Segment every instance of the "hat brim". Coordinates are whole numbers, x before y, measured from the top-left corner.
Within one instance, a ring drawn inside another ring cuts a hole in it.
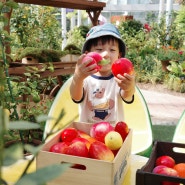
[[[92,36],[86,40],[84,44],[82,49],[82,53],[86,53],[84,52],[87,51],[87,46],[89,42],[93,39],[103,36],[109,36],[109,35],[114,37],[118,39],[120,41],[119,43],[121,44],[121,48],[122,48],[120,52],[121,52],[121,56],[124,57],[125,57],[126,51],[126,46],[122,39],[119,38],[117,34],[113,33],[110,34],[109,30],[107,33],[105,30],[100,31],[102,30],[100,30],[97,34]]]

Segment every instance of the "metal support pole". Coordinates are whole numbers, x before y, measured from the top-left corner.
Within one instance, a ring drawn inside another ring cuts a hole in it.
[[[67,30],[66,27],[66,8],[61,8],[61,18],[62,32],[62,40],[63,38],[62,43],[62,48],[63,50],[66,45],[67,40],[66,37]]]

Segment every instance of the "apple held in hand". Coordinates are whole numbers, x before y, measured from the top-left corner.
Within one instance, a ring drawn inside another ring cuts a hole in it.
[[[67,128],[62,131],[61,134],[61,140],[63,141],[70,142],[74,139],[79,136],[77,129],[70,127],[72,128]]]
[[[178,172],[172,168],[162,165],[158,165],[160,166],[157,166],[154,168],[152,172],[158,174],[169,176],[172,176],[179,177]],[[163,180],[162,185],[180,185],[180,183],[172,182],[168,181],[164,181]]]
[[[173,168],[175,164],[175,160],[171,157],[167,155],[165,155],[158,157],[156,160],[156,166],[163,165],[168,167]]]
[[[114,130],[120,134],[123,140],[124,141],[127,136],[129,132],[129,130],[128,126],[125,122],[121,121],[119,122],[117,122],[115,126]]]
[[[117,77],[118,73],[119,74],[123,76],[125,72],[126,73],[132,75],[134,72],[134,68],[132,63],[129,59],[125,58],[119,58],[119,59],[115,61],[112,65],[112,72],[115,77]]]
[[[90,130],[90,136],[94,138],[99,141],[103,142],[104,144],[104,139],[107,133],[114,130],[114,127],[108,122],[97,122],[99,123],[95,123],[94,126],[93,124]]]
[[[109,161],[110,162],[114,160],[114,155],[112,151],[103,143],[99,141],[97,141],[93,142],[90,146],[89,151],[89,157],[96,159],[101,160]]]
[[[90,62],[87,66],[94,64],[98,64],[97,65],[95,68],[95,69],[100,70],[102,65],[106,65],[109,61],[108,61],[104,59],[103,58],[99,53],[95,52],[89,52],[89,54],[88,52],[84,58],[83,58],[82,62],[84,62],[88,60],[92,60],[92,62]]]

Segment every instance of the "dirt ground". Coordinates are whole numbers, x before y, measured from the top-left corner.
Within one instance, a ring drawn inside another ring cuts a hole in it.
[[[176,92],[168,89],[167,88],[164,84],[159,84],[143,83],[137,83],[137,86],[141,89],[147,90],[151,90],[153,91],[165,93],[170,94],[172,95],[181,97],[185,97],[185,93]]]

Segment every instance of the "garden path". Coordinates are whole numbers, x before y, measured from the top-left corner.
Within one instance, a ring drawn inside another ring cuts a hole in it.
[[[138,84],[139,87],[147,103],[151,117],[153,126],[154,125],[156,124],[161,125],[176,125],[182,113],[185,109],[185,93],[180,93],[172,91],[166,89],[164,85],[157,85],[149,86],[141,84]]]

